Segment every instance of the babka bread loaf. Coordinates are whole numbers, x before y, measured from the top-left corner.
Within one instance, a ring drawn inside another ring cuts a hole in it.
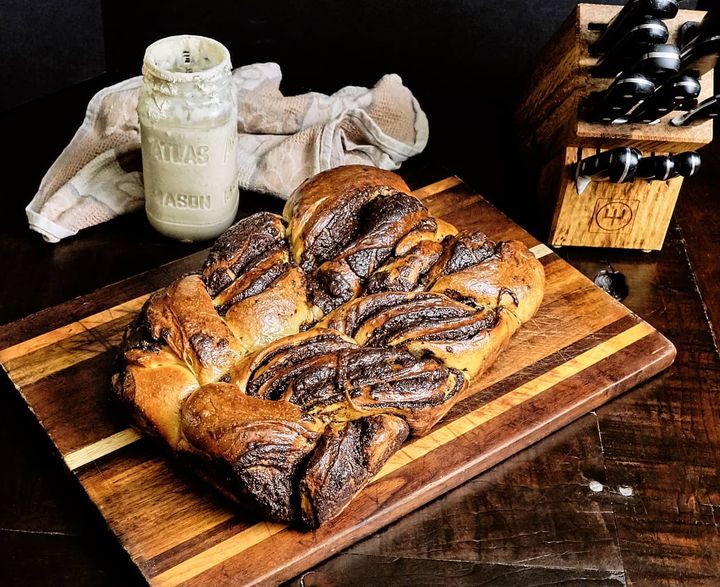
[[[121,367],[113,378],[113,390],[143,430],[164,440],[173,453],[243,507],[273,519],[315,527],[338,515],[410,435],[425,435],[505,348],[514,332],[534,315],[542,300],[545,277],[543,267],[521,242],[493,242],[481,233],[458,232],[452,225],[432,217],[397,174],[365,166],[344,166],[319,174],[300,185],[287,202],[283,216],[262,212],[238,222],[217,239],[199,273],[180,278],[151,296],[124,336]]]

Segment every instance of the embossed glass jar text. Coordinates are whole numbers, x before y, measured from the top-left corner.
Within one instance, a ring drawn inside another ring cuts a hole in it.
[[[140,92],[138,110],[141,128],[143,166],[147,216],[151,224],[162,234],[176,239],[192,241],[214,238],[224,231],[234,220],[238,204],[237,163],[237,106],[232,86],[230,55],[226,48],[216,41],[203,37],[183,35],[163,39],[149,46],[145,54],[143,69],[143,85]]]

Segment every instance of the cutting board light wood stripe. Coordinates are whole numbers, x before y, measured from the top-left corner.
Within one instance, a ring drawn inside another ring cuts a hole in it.
[[[409,462],[426,455],[431,451],[488,422],[502,413],[523,403],[546,391],[559,382],[563,381],[596,364],[655,331],[646,323],[640,323],[606,341],[510,391],[499,398],[467,414],[433,430],[431,433],[408,444],[391,457],[374,479],[377,480],[393,472]]]
[[[462,184],[462,180],[456,176],[450,176],[416,190],[412,192],[415,196],[422,199],[423,198],[440,193]]]
[[[150,581],[151,585],[161,587],[174,587],[187,581],[214,567],[219,563],[227,560],[259,544],[286,529],[288,525],[279,523],[263,521],[214,546],[209,549],[154,577]]]
[[[135,430],[131,428],[127,428],[82,448],[71,452],[63,457],[68,468],[73,471],[83,466],[123,448],[139,440],[143,436]]]
[[[543,244],[539,244],[530,248],[530,250],[537,259],[541,259],[548,255],[553,254],[553,251],[547,246]]]
[[[675,348],[655,330],[597,288],[453,176],[415,191],[434,215],[449,220],[462,229],[482,229],[493,239],[517,239],[526,243],[545,266],[548,282],[546,296],[536,317],[519,331],[499,360],[427,436],[411,440],[389,460],[367,488],[346,509],[338,519],[314,532],[304,532],[286,525],[246,518],[204,486],[177,473],[172,466],[132,428],[118,428],[118,416],[106,408],[113,349],[119,344],[123,330],[153,290],[189,269],[185,260],[147,275],[149,287],[143,292],[134,280],[132,292],[123,297],[123,283],[102,290],[114,302],[105,306],[94,299],[95,312],[58,327],[57,315],[77,315],[78,299],[73,304],[75,314],[61,306],[46,315],[49,326],[45,332],[34,316],[32,337],[22,340],[23,320],[0,329],[2,339],[20,342],[0,351],[0,363],[63,455],[64,459],[143,574],[155,586],[277,583],[289,578],[524,447],[672,363]],[[82,423],[76,418],[78,403],[98,407],[97,412],[86,409]]]
[[[78,321],[56,329],[0,351],[0,363],[5,364],[12,360],[29,354],[35,351],[71,338],[80,334],[86,333],[96,327],[117,319],[126,317],[137,313],[149,296],[148,294],[131,300],[107,310],[89,316]]]

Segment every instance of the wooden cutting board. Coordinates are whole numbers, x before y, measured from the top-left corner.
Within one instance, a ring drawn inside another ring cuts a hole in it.
[[[110,378],[121,334],[149,294],[183,273],[199,268],[205,253],[197,254],[0,328],[0,362],[76,477],[142,573],[153,586],[273,584],[288,579],[510,456],[672,364],[675,347],[656,330],[615,301],[453,176],[416,191],[432,213],[464,229],[481,229],[494,239],[518,239],[526,243],[546,267],[547,291],[538,315],[515,335],[507,351],[426,437],[410,439],[340,516],[315,532],[301,532],[285,525],[239,515],[229,503],[167,458],[159,447],[127,426],[109,400]]]

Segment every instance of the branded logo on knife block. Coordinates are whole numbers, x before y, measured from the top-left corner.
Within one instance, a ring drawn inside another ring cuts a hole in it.
[[[639,203],[639,200],[612,200],[604,198],[598,198],[596,201],[590,228],[590,232],[630,232],[632,227]]]

